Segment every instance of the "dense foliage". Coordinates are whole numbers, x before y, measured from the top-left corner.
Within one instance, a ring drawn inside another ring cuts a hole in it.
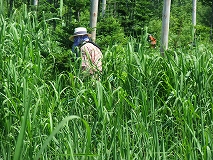
[[[209,40],[209,23],[201,23],[202,15],[208,15],[208,6],[202,6],[207,10],[198,16],[197,37],[195,46],[190,46],[191,38],[190,3],[186,0],[173,1],[171,19],[170,48],[165,53],[165,57],[161,56],[158,49],[150,49],[146,42],[146,35],[151,32],[159,39],[161,25],[160,14],[161,2],[157,0],[143,3],[148,6],[146,12],[154,17],[140,22],[141,34],[136,25],[139,20],[135,19],[134,26],[125,26],[124,14],[120,15],[125,5],[131,5],[135,9],[129,8],[126,16],[140,17],[144,14],[135,13],[141,3],[134,1],[121,1],[121,5],[115,5],[115,0],[108,1],[111,5],[104,16],[99,19],[97,42],[103,47],[103,71],[99,80],[82,74],[79,63],[70,49],[71,43],[67,39],[72,32],[74,26],[83,25],[89,25],[88,18],[89,12],[88,7],[89,1],[78,1],[64,0],[63,4],[56,0],[52,1],[39,1],[40,6],[43,2],[46,6],[30,7],[30,1],[26,1],[27,5],[17,6],[18,2],[22,4],[20,0],[12,4],[8,1],[0,1],[0,107],[0,159],[29,160],[36,159],[142,159],[174,159],[212,160],[213,151],[213,84],[213,49],[212,44]],[[147,11],[152,5],[157,12]],[[78,5],[83,6],[81,11]],[[201,8],[201,2],[197,8]],[[7,9],[12,6],[12,10]],[[155,18],[154,13],[158,14]]]
[[[107,6],[103,15],[102,9],[103,9],[101,0],[99,0],[99,9],[97,37],[97,43],[105,50],[110,42],[109,36],[118,38],[112,38],[114,43],[115,42],[126,44],[125,37],[134,36],[132,37],[140,39],[140,35],[144,33],[147,26],[148,28],[148,32],[157,37],[159,43],[161,32],[161,22],[163,1],[156,0],[146,1],[142,1],[120,0],[119,2],[116,0],[107,0]],[[72,34],[75,27],[80,26],[86,26],[90,31],[90,0],[39,0],[38,6],[33,6],[31,1],[27,0],[19,0],[15,1],[11,0],[3,0],[2,4],[4,7],[4,14],[8,15],[22,4],[26,3],[29,10],[37,10],[39,21],[40,21],[44,18],[49,20],[48,23],[51,24],[54,29],[55,40],[60,42],[63,47],[69,49],[71,44],[68,42],[68,36]],[[191,28],[192,26],[191,18],[192,10],[192,1],[184,0],[176,0],[172,2],[170,28],[170,46],[176,48],[188,45],[192,40]],[[212,29],[213,5],[212,1],[202,0],[197,2],[197,38],[208,41],[212,36]]]

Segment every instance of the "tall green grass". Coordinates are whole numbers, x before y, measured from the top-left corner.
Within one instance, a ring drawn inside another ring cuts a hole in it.
[[[73,56],[71,51],[65,51],[58,47],[57,42],[53,41],[51,35],[51,29],[45,20],[39,22],[35,12],[28,12],[24,6],[22,10],[17,10],[10,18],[0,15],[0,100],[1,104],[0,115],[0,159],[104,159],[166,159],[170,160],[191,159],[212,159],[213,139],[213,94],[212,76],[213,60],[212,47],[200,44],[192,49],[185,49],[169,50],[165,53],[165,57],[161,57],[158,49],[152,50],[145,47],[139,42],[132,40],[125,46],[114,45],[105,51],[103,61],[103,71],[100,82],[90,77],[83,77],[79,69],[79,63],[69,60],[65,61],[70,67],[62,72],[54,71],[58,55],[68,54],[68,58]]]

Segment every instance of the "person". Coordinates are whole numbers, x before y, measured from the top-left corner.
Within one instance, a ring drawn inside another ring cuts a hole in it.
[[[156,44],[157,42],[156,38],[154,38],[150,33],[147,38],[147,40],[149,43],[151,48],[156,48]]]
[[[102,70],[102,53],[100,48],[95,43],[90,40],[91,34],[87,33],[87,29],[83,27],[79,27],[74,29],[74,35],[73,35],[68,38],[72,41],[73,41],[72,51],[77,54],[76,55],[77,57],[81,57],[82,58],[82,62],[81,64],[82,70],[87,71],[91,74],[93,74],[98,71],[101,72]]]

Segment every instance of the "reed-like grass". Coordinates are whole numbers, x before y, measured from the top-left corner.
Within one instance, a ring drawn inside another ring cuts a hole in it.
[[[56,60],[56,55],[71,54],[68,50],[65,54],[51,38],[51,31],[46,21],[39,22],[35,12],[28,12],[24,6],[22,10],[17,10],[9,19],[0,13],[0,96],[1,107],[0,112],[0,159],[76,159],[164,159],[172,160],[189,159],[203,159],[212,160],[213,138],[213,106],[212,83],[213,77],[212,72],[213,60],[212,48],[200,44],[194,49],[167,50],[165,57],[161,56],[158,49],[154,50],[145,47],[143,42],[130,41],[126,46],[114,45],[104,53],[103,64],[103,72],[99,81],[81,74],[78,62],[68,61],[70,68],[63,72],[53,71]]]

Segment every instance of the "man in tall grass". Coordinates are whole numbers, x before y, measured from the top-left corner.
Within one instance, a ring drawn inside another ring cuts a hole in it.
[[[73,41],[72,51],[75,53],[77,57],[81,57],[82,59],[82,61],[81,66],[84,71],[88,71],[91,74],[93,74],[98,71],[101,72],[102,70],[102,60],[101,62],[102,57],[102,53],[100,48],[94,43],[90,40],[91,34],[87,33],[87,29],[83,27],[79,27],[74,29],[74,35],[70,36],[69,40]]]

